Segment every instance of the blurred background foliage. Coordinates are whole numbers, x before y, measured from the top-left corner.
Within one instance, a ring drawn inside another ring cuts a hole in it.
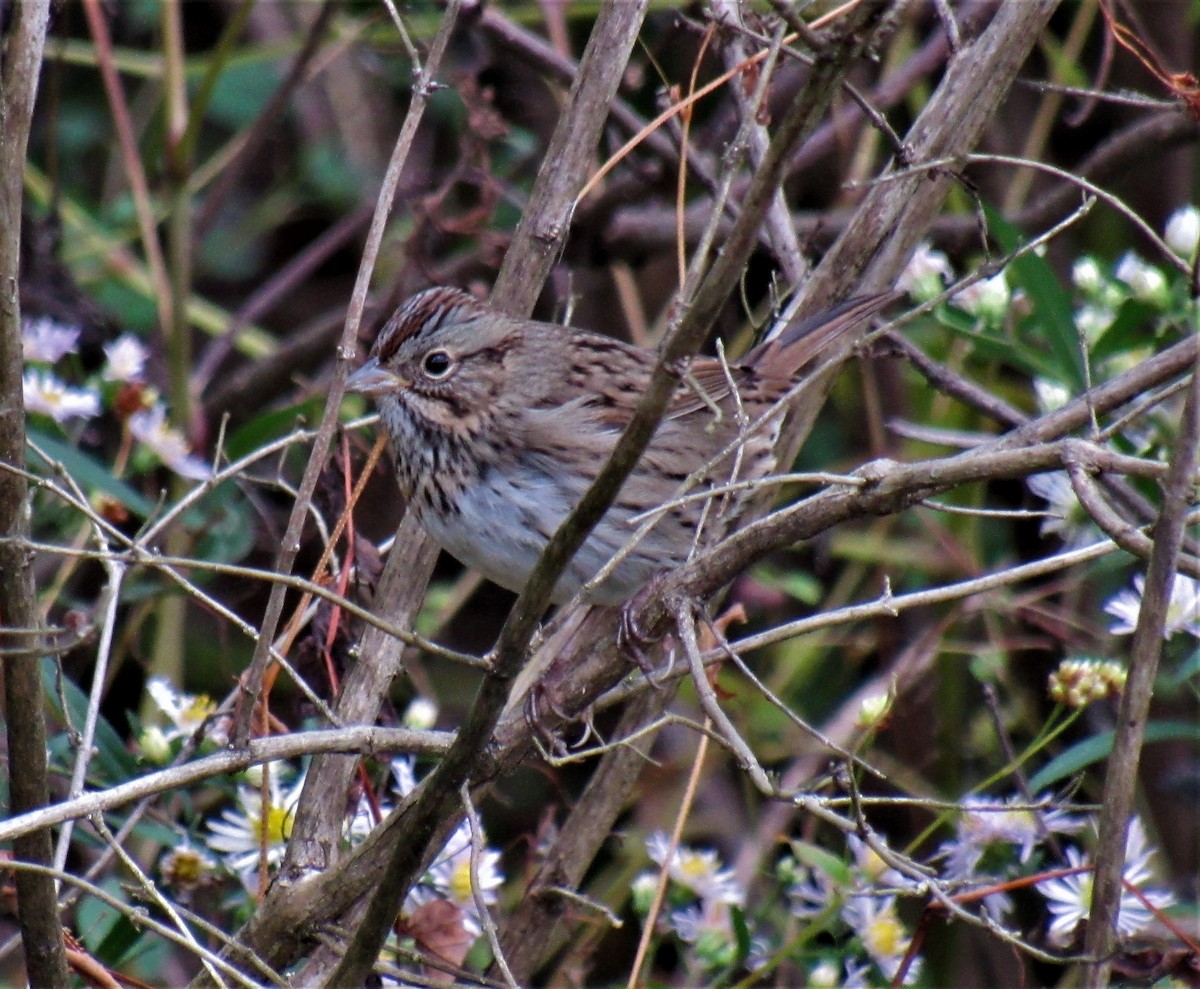
[[[236,460],[318,417],[377,187],[410,96],[413,68],[385,7],[375,2],[202,2],[180,5],[181,39],[156,0],[126,0],[104,10],[118,69],[187,341],[182,347],[161,318],[154,272],[145,260],[131,186],[82,5],[56,6],[29,158],[22,312],[80,329],[79,349],[56,369],[76,384],[98,375],[106,345],[131,332],[149,349],[145,386],[169,397],[171,422],[199,458]],[[1104,607],[1135,573],[1127,557],[1116,556],[997,593],[794,639],[754,653],[754,669],[793,710],[819,726],[852,716],[849,697],[894,675],[896,658],[908,652],[921,672],[902,682],[889,723],[872,740],[871,757],[906,794],[957,798],[1005,763],[998,728],[1023,747],[1055,717],[1045,678],[1064,656],[1122,656]],[[513,2],[468,6],[402,180],[374,283],[364,343],[402,297],[432,283],[487,291],[524,203],[562,99],[561,82],[537,59],[581,52],[598,4]],[[1108,316],[1088,340],[1096,382],[1190,332],[1188,278],[1165,261],[1127,216],[1102,204],[1048,245],[1005,269],[1001,305],[947,301],[904,329],[921,347],[1029,416],[1040,411],[1035,381],[1075,396],[1086,385],[1079,344],[1080,312],[1100,306]],[[1196,197],[1196,126],[1144,66],[1110,40],[1094,0],[1064,4],[987,134],[982,152],[1030,157],[1099,183],[1156,231]],[[733,589],[750,616],[739,635],[852,602],[954,582],[1042,557],[1070,534],[1042,532],[1044,517],[988,517],[921,509],[843,527],[764,562]],[[675,163],[649,143],[637,148],[580,208],[536,314],[649,344],[675,282]],[[148,675],[168,673],[187,689],[225,696],[253,647],[223,616],[150,570],[125,585],[95,786],[136,772],[127,745],[151,710],[139,698]],[[903,362],[879,351],[846,368],[796,468],[845,472],[875,456],[917,460],[1001,427],[933,390]],[[929,245],[957,275],[967,274],[1042,231],[1081,200],[1056,177],[994,161],[974,163],[929,231]],[[1160,739],[1147,748],[1144,803],[1179,896],[1195,895],[1196,835],[1196,639],[1172,640],[1155,715]],[[295,445],[204,494],[185,513],[171,552],[218,563],[271,567],[306,450]],[[153,455],[119,457],[126,439],[116,397],[107,395],[104,414],[83,423],[33,417],[29,435],[130,535],[161,512],[176,475]],[[815,256],[830,244],[887,149],[843,98],[790,177],[786,191],[804,247]],[[686,87],[703,45],[702,5],[655,1],[625,75],[623,110],[648,121],[666,105],[666,87]],[[945,56],[934,4],[909,4],[887,49],[855,78],[902,134],[939,78]],[[456,649],[487,650],[512,598],[441,560],[420,628]],[[536,767],[507,782],[486,807],[490,833],[516,875],[547,806],[567,803],[586,774]],[[762,809],[731,763],[712,761],[688,832],[733,858]],[[726,674],[729,710],[767,764],[789,765],[814,744],[733,673]],[[96,616],[101,567],[45,554],[36,564],[52,622],[86,624]],[[1168,68],[1194,67],[1198,3],[1161,0],[1123,10]],[[667,827],[691,748],[687,733],[666,731],[628,832]],[[1073,785],[1081,801],[1098,794],[1098,737],[1112,725],[1112,705],[1092,705],[1042,756],[1086,753],[1043,786]],[[973,958],[974,933],[956,932],[932,949],[928,984],[999,984],[1015,965],[997,944]],[[454,726],[474,691],[470,674],[414,655],[412,679],[395,687],[398,707],[419,694],[437,699],[442,726]],[[747,344],[776,274],[765,251],[755,257],[716,331],[732,348]],[[738,121],[727,91],[700,101],[689,126],[691,152],[711,175]],[[214,601],[255,622],[268,590],[257,580],[196,570],[190,576]],[[958,508],[1044,509],[1046,500],[1017,480],[965,486],[945,499]],[[357,514],[362,536],[386,538],[400,513],[387,468],[380,470]],[[114,963],[139,941],[124,927],[88,921],[82,910],[75,924],[92,949]],[[34,535],[49,542],[86,540],[72,511],[39,495]],[[1172,407],[1117,442],[1141,456],[1164,456],[1175,429]],[[889,809],[876,822],[898,847],[930,823],[926,811]],[[292,658],[320,694],[324,614]],[[414,0],[400,10],[413,39],[431,38],[441,6]],[[282,683],[272,702],[282,722],[299,727],[313,712],[302,696]],[[318,496],[329,521],[345,503],[340,453]],[[1162,278],[1144,290],[1118,266],[1133,251]],[[69,678],[85,679],[94,648],[87,641],[63,656]],[[1122,103],[1043,86],[1046,82],[1138,94]],[[171,843],[175,830],[147,822],[138,836],[149,847]],[[803,71],[785,62],[776,89],[787,100]],[[300,569],[315,563],[323,533],[310,526]],[[616,846],[604,868],[612,884],[630,868]],[[995,5],[979,0],[955,6],[961,19],[980,18]],[[697,65],[700,84],[722,71],[712,48]],[[342,664],[355,626],[344,622],[332,658]],[[177,355],[188,354],[185,392],[171,386]],[[182,95],[182,132],[170,133],[170,101]],[[691,181],[688,205],[704,214],[704,182]],[[602,153],[614,154],[629,130],[614,124]],[[183,794],[174,819],[194,822],[200,813]],[[367,446],[361,430],[346,445],[355,464]],[[170,962],[142,957],[145,970],[172,971]],[[182,619],[166,617],[165,598],[184,608]],[[993,242],[980,243],[984,210]],[[350,397],[347,415],[369,411]]]

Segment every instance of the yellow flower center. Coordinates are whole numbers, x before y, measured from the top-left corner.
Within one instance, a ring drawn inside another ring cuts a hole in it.
[[[292,827],[292,814],[287,808],[272,806],[268,810],[265,824],[266,836],[269,844],[282,844],[289,838]],[[254,822],[256,838],[261,839],[263,834],[263,822],[259,820]]]
[[[873,957],[894,957],[902,955],[908,946],[905,929],[893,912],[888,911],[877,916],[861,935],[868,951]]]
[[[472,899],[472,888],[470,866],[469,860],[465,859],[455,865],[451,873],[449,887],[452,898],[457,902],[466,902]]]

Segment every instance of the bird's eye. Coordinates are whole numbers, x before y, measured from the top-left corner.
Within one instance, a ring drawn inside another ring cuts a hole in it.
[[[425,356],[422,363],[423,371],[429,379],[438,380],[444,378],[450,371],[453,365],[452,357],[444,350],[434,350]]]

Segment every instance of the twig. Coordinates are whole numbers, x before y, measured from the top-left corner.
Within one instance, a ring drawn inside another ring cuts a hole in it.
[[[449,748],[452,737],[451,733],[356,726],[343,728],[319,730],[253,739],[245,749],[225,751],[141,776],[133,780],[12,817],[0,822],[0,841],[9,841],[61,823],[109,811],[141,799],[165,793],[267,762],[327,752],[350,752],[368,756],[396,752],[437,755]]]
[[[333,378],[322,419],[299,489],[297,500],[290,514],[275,568],[280,574],[290,573],[300,548],[300,538],[304,517],[322,472],[338,419],[349,364],[357,352],[356,342],[374,267],[382,242],[393,201],[412,142],[426,105],[456,18],[460,0],[451,0],[420,76],[414,87],[411,102],[382,184],[347,313]],[[246,695],[237,715],[233,738],[235,744],[244,745],[248,739],[251,720],[259,699],[263,679],[269,660],[269,642],[274,636],[284,606],[284,588],[280,585],[274,585],[263,618],[262,633],[243,681]]]

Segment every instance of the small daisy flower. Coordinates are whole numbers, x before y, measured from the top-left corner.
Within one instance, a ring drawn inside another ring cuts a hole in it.
[[[679,939],[692,945],[695,956],[706,969],[725,967],[732,964],[736,958],[737,944],[731,928],[728,905],[712,901],[702,904],[695,904],[672,911],[667,918],[667,923]]]
[[[206,721],[216,713],[217,705],[211,698],[204,694],[194,695],[178,691],[165,679],[156,677],[147,682],[146,689],[156,707],[171,721],[172,727],[166,734],[168,740],[184,737],[190,737],[203,726]]]
[[[80,329],[65,326],[47,317],[33,319],[22,319],[22,347],[24,360],[53,364],[67,354],[76,352]]]
[[[23,396],[26,410],[47,415],[60,423],[72,418],[90,419],[100,412],[99,396],[92,390],[71,388],[47,372],[35,371],[27,371],[23,377]]]
[[[216,861],[203,851],[193,846],[188,840],[184,839],[161,858],[159,868],[164,881],[179,895],[186,899],[199,887],[210,882],[217,865]]]
[[[1040,534],[1044,538],[1054,535],[1058,536],[1068,548],[1079,548],[1096,541],[1099,537],[1098,531],[1081,504],[1065,471],[1052,471],[1031,475],[1025,479],[1026,485],[1033,494],[1046,502],[1049,514],[1041,523]]]
[[[472,838],[469,823],[463,822],[448,839],[438,856],[406,900],[405,911],[410,914],[425,904],[435,900],[450,901],[463,912],[463,928],[477,938],[482,932],[481,920],[472,890],[471,866]],[[505,877],[500,867],[500,852],[486,846],[479,856],[477,867],[478,888],[484,903],[490,905],[497,901],[496,890],[503,884]],[[392,759],[391,770],[395,782],[394,791],[400,799],[411,793],[416,787],[414,760],[410,755]]]
[[[894,897],[855,896],[851,898],[842,912],[842,918],[855,932],[870,958],[887,979],[892,980],[898,971],[911,943],[907,931],[897,913]],[[914,957],[904,978],[904,984],[909,984],[918,978],[921,959]]]
[[[404,727],[415,730],[425,730],[433,728],[437,721],[438,713],[438,707],[434,702],[425,698],[418,697],[411,702],[405,711],[402,720]]]
[[[1075,261],[1072,267],[1072,282],[1084,295],[1093,295],[1099,292],[1104,285],[1104,281],[1100,266],[1094,258],[1085,256]]]
[[[1028,861],[1036,845],[1051,833],[1075,833],[1083,827],[1084,821],[1056,808],[1032,809],[1021,795],[1014,795],[1001,802],[978,796],[969,796],[962,801],[962,813],[957,823],[956,838],[942,845],[939,854],[945,861],[944,879],[974,885],[994,884],[999,877],[984,871],[983,863],[988,857],[992,871],[1010,875],[1012,866],[1010,849],[1018,849],[1017,859],[1022,865]],[[1012,910],[1012,900],[1005,892],[996,892],[986,896],[983,901],[984,910],[995,922],[1001,922]],[[999,860],[989,859],[997,852],[1004,857]]]
[[[208,842],[209,848],[222,853],[229,868],[237,873],[248,890],[256,891],[258,882],[257,872],[264,832],[266,836],[268,865],[275,866],[281,861],[292,828],[294,813],[304,782],[304,776],[300,775],[292,786],[284,791],[279,782],[279,769],[270,773],[268,804],[264,810],[259,789],[243,785],[238,787],[238,809],[225,808],[218,819],[210,820],[207,825],[210,835]]]
[[[927,242],[922,242],[917,248],[896,283],[897,289],[906,292],[917,301],[926,301],[940,294],[947,283],[954,278],[954,273],[945,254],[932,248]]]
[[[744,903],[745,894],[736,881],[732,870],[722,868],[718,854],[709,848],[703,850],[680,847],[675,850],[668,868],[669,875],[676,882],[690,890],[702,899],[737,905]],[[670,842],[668,836],[662,832],[656,832],[647,839],[647,850],[651,859],[661,866],[666,859]]]
[[[465,823],[457,828],[423,878],[410,894],[406,903],[406,909],[409,913],[433,899],[449,900],[463,912],[463,927],[477,938],[482,932],[481,920],[473,891],[471,871],[471,834],[469,825]],[[478,890],[484,903],[490,905],[497,902],[497,890],[503,883],[505,878],[500,866],[500,852],[486,847],[479,856],[477,868]]]
[[[971,874],[985,851],[992,845],[1008,845],[1019,849],[1018,860],[1023,864],[1028,861],[1035,846],[1048,834],[1073,834],[1082,829],[1086,821],[1056,808],[1032,808],[1021,795],[1012,795],[1002,802],[979,796],[969,796],[962,801],[963,812],[958,822],[955,848],[948,857],[948,870],[956,878],[965,878]],[[1049,798],[1039,797],[1035,803],[1044,803]],[[943,850],[949,850],[950,846],[943,846]]]
[[[1182,574],[1175,574],[1162,633],[1165,641],[1181,631],[1200,638],[1200,584],[1194,579]],[[1134,577],[1134,590],[1122,590],[1106,604],[1104,611],[1119,620],[1109,628],[1111,633],[1117,635],[1131,634],[1135,631],[1140,612],[1145,582],[1143,574]]]
[[[838,898],[838,891],[832,879],[822,871],[800,866],[792,860],[789,870],[791,874],[786,892],[791,904],[791,912],[794,916],[804,919],[816,917],[826,911]]]
[[[1057,382],[1041,378],[1034,378],[1033,383],[1034,390],[1038,405],[1042,412],[1052,412],[1066,404],[1072,397],[1068,387]]]
[[[207,479],[211,473],[211,467],[202,459],[191,455],[186,441],[179,431],[166,422],[166,409],[160,404],[155,404],[152,408],[132,413],[128,420],[131,433],[148,448],[168,467],[184,478],[199,480]]]
[[[1048,931],[1048,939],[1055,945],[1069,945],[1079,923],[1090,916],[1094,878],[1091,870],[1040,882],[1036,887],[1046,899],[1052,919]],[[1141,889],[1152,874],[1149,863],[1154,851],[1148,844],[1144,828],[1138,817],[1131,820],[1126,843],[1125,866],[1123,872],[1124,881],[1139,888],[1146,899],[1158,910],[1173,903],[1173,897],[1165,892]],[[1119,937],[1128,938],[1149,926],[1153,918],[1152,912],[1133,894],[1123,887],[1118,907],[1117,932]],[[1074,868],[1089,866],[1089,859],[1071,845],[1066,849],[1067,867]]]
[[[1191,258],[1200,242],[1200,211],[1194,206],[1188,205],[1172,213],[1166,224],[1164,238],[1168,246],[1178,255],[1185,258]]]
[[[115,341],[104,346],[107,363],[102,376],[106,381],[128,382],[141,381],[148,355],[146,349],[138,339],[131,334],[125,333]]]
[[[1166,279],[1161,270],[1145,262],[1133,252],[1127,252],[1119,261],[1114,273],[1116,278],[1128,285],[1135,298],[1149,303],[1160,304],[1167,300],[1168,292]]]
[[[1049,676],[1048,695],[1054,701],[1075,708],[1082,708],[1095,701],[1119,697],[1126,683],[1127,671],[1117,662],[1092,659],[1068,659],[1061,662],[1056,670]]]
[[[980,280],[966,287],[954,295],[952,301],[970,314],[993,323],[1000,321],[1007,311],[1011,298],[1011,294],[1004,273],[1002,272],[992,277]]]
[[[1103,305],[1083,305],[1074,313],[1074,322],[1089,343],[1093,344],[1097,342],[1103,334],[1114,322],[1116,315],[1112,309]]]

